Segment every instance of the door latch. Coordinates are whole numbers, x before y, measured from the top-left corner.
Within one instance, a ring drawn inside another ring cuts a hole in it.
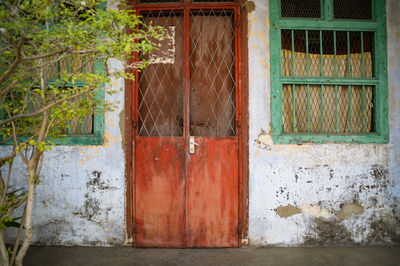
[[[195,142],[195,140],[194,136],[190,136],[189,145],[190,143],[189,148],[189,154],[194,154],[195,152],[195,146],[200,146],[199,144]]]

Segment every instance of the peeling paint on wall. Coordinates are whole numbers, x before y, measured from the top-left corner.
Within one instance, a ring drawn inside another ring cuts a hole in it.
[[[254,245],[330,245],[352,243],[391,243],[397,241],[400,231],[400,150],[399,146],[400,138],[400,62],[399,58],[400,40],[397,34],[400,30],[398,18],[400,14],[400,1],[387,0],[388,45],[389,101],[390,139],[389,144],[309,144],[297,145],[273,144],[271,137],[270,122],[270,93],[269,58],[269,8],[268,1],[254,0],[256,8],[251,14],[251,18],[257,18],[257,21],[250,19],[251,32],[249,40],[249,72],[251,77],[249,81],[249,160],[250,164],[249,227],[249,242]],[[259,58],[266,58],[261,66]],[[260,36],[266,37],[260,41]]]
[[[301,211],[305,214],[307,214],[311,216],[319,218],[321,217],[326,218],[330,218],[332,215],[327,209],[321,208],[322,207],[317,205],[313,206],[309,204],[304,203],[302,204],[301,205]]]
[[[400,43],[400,1],[387,0],[389,111],[390,140],[388,144],[331,144],[276,145],[272,143],[270,123],[271,105],[268,0],[254,0],[245,3],[244,8],[248,14],[249,100],[249,241],[251,245],[303,245],[384,244],[400,242],[400,144],[400,63],[399,57]],[[34,205],[43,207],[34,209],[34,244],[72,245],[115,245],[124,243],[125,197],[124,159],[125,135],[125,113],[123,105],[124,94],[105,97],[119,105],[115,113],[106,113],[104,144],[99,146],[57,146],[45,156],[42,179]],[[124,91],[123,80],[112,80],[112,88]],[[111,60],[109,66],[117,69],[122,66],[119,62]],[[23,168],[17,168],[14,174],[24,176]],[[17,159],[15,164],[24,165]]]
[[[354,215],[359,215],[363,214],[365,210],[363,206],[360,205],[362,204],[356,203],[351,203],[347,204],[344,204],[336,215],[339,219],[347,219],[353,216]]]
[[[319,246],[344,244],[352,242],[351,236],[351,232],[339,221],[335,219],[328,219],[328,220],[321,218],[316,218],[311,223],[308,228],[309,231],[304,235],[304,244],[311,246]]]
[[[252,1],[247,1],[245,4],[245,8],[247,13],[250,13],[254,11],[256,7],[254,2]]]
[[[271,150],[271,145],[273,145],[272,139],[270,135],[268,134],[263,130],[262,129],[256,140],[255,141],[256,146],[259,148],[266,150]]]
[[[279,206],[276,210],[276,212],[280,217],[285,218],[289,217],[291,216],[302,212],[301,209],[297,208],[290,204],[289,205],[283,206]]]

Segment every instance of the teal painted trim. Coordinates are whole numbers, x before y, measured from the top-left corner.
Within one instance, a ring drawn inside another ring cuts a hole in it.
[[[347,31],[347,51],[348,67],[348,77],[352,77],[351,68],[351,64],[350,47],[350,33],[351,32]]]
[[[293,132],[296,132],[296,106],[295,99],[296,91],[295,93],[296,89],[295,90],[296,86],[297,85],[293,84],[293,100],[292,98],[293,104]]]
[[[376,103],[377,115],[376,113],[377,126],[376,130],[385,136],[389,136],[388,119],[388,86],[387,63],[387,43],[386,20],[386,0],[378,0],[375,4],[375,8],[376,20],[379,26],[379,30],[375,32],[375,43],[376,47],[374,52],[376,53],[375,59],[376,65],[376,76],[380,79],[380,84],[376,87],[377,95],[376,99]]]
[[[363,84],[362,89],[362,105],[363,111],[362,109],[363,113],[363,132],[367,131],[366,130],[366,113],[365,96],[365,87]]]
[[[309,51],[308,30],[305,31],[306,37],[306,41],[305,39],[306,43],[306,69],[307,77],[311,76],[309,74]]]
[[[337,48],[336,31],[333,31],[334,45],[334,75],[336,79],[337,76]]]
[[[55,139],[51,138],[47,138],[46,140],[51,142],[58,146],[65,145],[102,145],[103,143],[103,137],[101,136],[87,135],[72,135],[70,136],[66,136],[59,138]],[[19,137],[18,140],[20,142],[26,141],[27,137]],[[11,140],[7,142],[2,145],[13,145],[13,141]]]
[[[75,83],[69,82],[64,85],[64,81],[60,80],[52,80],[52,81],[47,82],[48,86],[52,86],[57,87],[57,86],[68,87],[81,87],[85,86],[85,83],[77,80],[73,82]]]
[[[333,18],[333,0],[326,0],[324,1],[323,2],[323,18],[326,20],[332,20]]]
[[[75,136],[71,135],[73,136],[68,136],[58,139],[53,139],[49,138],[48,140],[52,142],[58,146],[65,145],[102,145],[103,143],[103,137],[101,136],[87,135],[77,135]]]
[[[271,42],[270,51],[270,63],[271,69],[270,88],[271,96],[270,107],[271,113],[271,130],[273,135],[281,135],[282,131],[282,86],[279,78],[281,75],[281,32],[279,28],[277,23],[281,13],[280,10],[280,1],[272,0],[269,5],[270,27],[270,44]],[[293,68],[292,72],[296,71]]]
[[[277,21],[277,25],[279,24],[279,29],[286,29],[291,30],[289,29],[300,30],[318,30],[322,29],[326,30],[347,31],[374,31],[378,29],[379,25],[376,21],[346,21],[342,20],[338,21],[327,21],[319,19],[291,19],[293,18],[288,19],[284,18],[286,19],[281,19]]]
[[[323,35],[322,37],[322,32],[321,30],[319,31],[320,35],[320,65],[321,77],[325,76],[324,75],[323,68],[323,47],[322,43]]]
[[[361,61],[362,73],[362,77],[365,77],[365,71],[364,56],[364,42],[363,40],[364,36],[362,31],[361,33],[361,37],[360,35],[361,43]]]
[[[68,73],[72,73],[72,57],[70,54],[68,64]]]
[[[295,77],[295,57],[294,42],[294,30],[292,30],[291,33],[292,49],[292,76]]]
[[[359,144],[366,143],[381,143],[383,144],[388,143],[388,137],[377,133],[355,134],[356,133],[348,134],[331,134],[325,133],[327,134],[288,134],[277,136],[272,136],[272,141],[273,139],[274,144],[289,144],[312,143],[320,144],[327,143],[361,143]]]
[[[387,50],[386,17],[385,12],[386,5],[385,0],[379,0],[373,1],[373,21],[337,20],[329,20],[329,16],[333,15],[332,0],[323,1],[322,19],[306,19],[280,18],[280,0],[270,0],[269,6],[270,18],[270,54],[271,76],[270,80],[271,88],[271,130],[274,143],[302,143],[306,142],[323,143],[329,142],[338,143],[388,143],[388,91],[387,68]],[[353,133],[343,134],[339,133],[313,134],[282,134],[282,84],[304,84],[335,85],[336,130],[338,131],[338,104],[337,85],[349,85],[374,86],[374,133],[367,133],[359,134]],[[374,61],[374,78],[354,78],[348,77],[344,78],[300,77],[281,77],[281,29],[292,30],[320,30],[370,32],[374,32],[374,43],[373,47]]]
[[[95,113],[94,118],[93,124],[94,126],[94,135],[97,136],[102,137],[104,133],[104,113],[100,112],[99,113]],[[98,90],[96,93],[96,97],[99,99],[104,99],[104,90]]]
[[[348,86],[349,94],[349,108],[348,106],[349,110],[349,130],[351,134],[353,132],[352,125],[352,86]]]
[[[322,131],[324,134],[325,130],[324,123],[325,123],[324,118],[324,110],[325,112],[324,107],[324,85],[321,85],[321,116],[322,122],[321,120],[322,124]]]
[[[309,134],[310,132],[310,88],[308,83],[307,85],[307,130]]]
[[[339,132],[339,127],[338,110],[338,88],[336,84],[335,87],[335,121],[336,129],[336,133]]]
[[[93,118],[93,134],[89,135],[68,135],[62,139],[52,140],[56,145],[103,145],[104,125],[104,113],[100,111],[95,111]],[[94,64],[94,73],[105,73],[105,63],[100,60],[96,60]],[[100,100],[105,100],[104,83],[102,83],[100,88],[95,93],[95,97]]]
[[[313,84],[336,85],[334,84],[341,85],[378,85],[380,82],[380,80],[376,78],[344,78],[324,77],[281,77],[280,79],[283,84]]]

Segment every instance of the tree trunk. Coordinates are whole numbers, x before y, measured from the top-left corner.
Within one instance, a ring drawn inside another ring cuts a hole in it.
[[[5,231],[4,229],[0,229],[0,265],[3,266],[8,266],[9,262],[9,258],[5,243]]]
[[[15,261],[15,265],[20,266],[22,266],[23,262],[23,259],[30,245],[32,237],[32,220],[33,204],[35,185],[35,167],[30,164],[28,167],[28,190],[26,203],[25,224],[24,228],[25,232],[25,237],[22,245],[16,257]]]

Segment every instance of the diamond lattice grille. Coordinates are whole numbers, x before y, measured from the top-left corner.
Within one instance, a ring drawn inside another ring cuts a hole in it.
[[[283,95],[282,101],[283,105],[283,133],[289,133],[364,133],[373,132],[373,86],[340,86],[302,85],[283,85],[282,89]],[[293,105],[293,98],[296,99]],[[293,90],[295,95],[293,97]]]
[[[293,84],[286,84],[282,86],[283,122],[283,132],[288,133],[365,133],[372,132],[373,118],[373,85],[357,86],[353,85],[345,86],[338,83],[333,85]],[[301,82],[303,77],[366,78],[373,78],[373,33],[369,32],[294,30],[282,30],[281,37],[281,66],[282,76],[289,77]]]
[[[235,46],[234,13],[226,10],[197,10],[191,11],[190,26],[190,55],[189,59],[190,69],[190,134],[196,136],[235,136],[235,115],[236,111],[235,98],[235,90],[236,86],[235,77]]]
[[[156,42],[158,46],[158,50],[146,55],[142,55],[141,58],[149,61],[149,65],[140,73],[138,82],[139,90],[139,105],[138,109],[139,127],[139,136],[182,136],[183,132],[183,112],[182,114],[183,101],[183,20],[180,12],[173,11],[155,11],[142,14],[144,23],[161,26],[164,30],[165,38]]]

